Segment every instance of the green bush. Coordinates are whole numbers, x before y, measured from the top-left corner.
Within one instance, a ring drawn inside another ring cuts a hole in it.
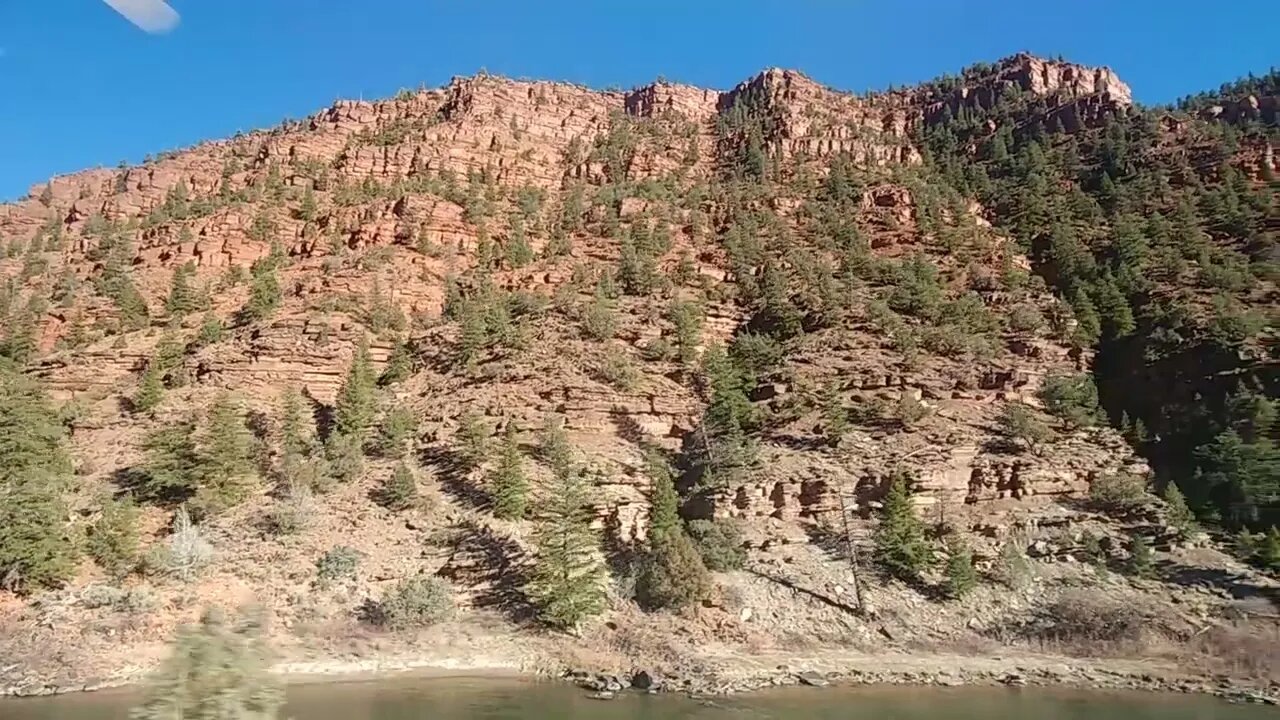
[[[637,582],[637,594],[641,603],[651,609],[666,608],[677,609],[696,604],[710,595],[712,584],[707,568],[694,543],[683,531],[654,537],[653,545],[644,559]]]
[[[1081,427],[1091,425],[1097,421],[1100,414],[1097,389],[1091,376],[1087,374],[1077,374],[1067,375],[1058,374],[1047,376],[1038,394],[1047,411],[1063,420],[1070,427]]]
[[[746,559],[746,552],[740,530],[736,522],[723,518],[712,520],[693,520],[688,523],[687,530],[708,569],[714,571],[727,571],[741,569]]]
[[[419,576],[399,582],[379,604],[379,615],[376,619],[377,623],[395,630],[406,630],[430,626],[449,619],[454,615],[455,609],[452,589],[446,581],[436,576]]]
[[[322,586],[326,586],[336,581],[354,578],[360,561],[363,557],[362,553],[348,546],[336,546],[328,551],[316,561],[317,579]]]
[[[1090,499],[1100,509],[1115,511],[1123,510],[1143,502],[1148,496],[1145,480],[1141,477],[1127,474],[1114,474],[1100,477],[1093,482],[1090,487]]]

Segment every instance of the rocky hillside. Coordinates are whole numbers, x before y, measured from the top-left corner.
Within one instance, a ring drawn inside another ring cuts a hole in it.
[[[1274,592],[1275,582],[1226,553],[1195,527],[1245,529],[1239,555],[1260,565],[1280,561],[1280,537],[1249,536],[1276,521],[1280,461],[1275,450],[1275,86],[1243,83],[1172,109],[1138,109],[1114,72],[1020,55],[910,89],[860,96],[829,89],[795,71],[770,69],[726,92],[661,82],[625,92],[479,76],[377,102],[340,102],[300,122],[159,155],[142,165],[56,177],[0,211],[0,355],[5,358],[0,450],[7,462],[0,533],[0,649],[0,677],[15,687],[126,676],[149,663],[172,628],[206,605],[263,604],[292,655],[385,654],[406,636],[387,630],[388,598],[410,577],[446,578],[462,614],[431,635],[456,653],[541,653],[609,666],[645,661],[678,673],[743,648],[1019,646],[1051,639],[1058,651],[1100,652],[1052,621],[1089,586],[1110,604],[1091,613],[1140,608],[1110,652],[1127,655],[1170,644],[1169,662],[1213,652],[1232,599]],[[566,439],[609,570],[607,605],[580,642],[544,634],[531,581],[546,558],[545,519],[562,486],[551,437]],[[674,474],[681,525],[715,578],[678,617],[638,598],[667,469]],[[937,561],[903,577],[880,563],[893,488],[905,490]],[[978,589],[942,590],[964,564],[977,565]],[[1192,508],[1149,496],[1177,484]]]

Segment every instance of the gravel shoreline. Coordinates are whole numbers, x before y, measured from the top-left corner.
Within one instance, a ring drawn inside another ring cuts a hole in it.
[[[753,670],[727,678],[716,672],[669,675],[637,669],[623,674],[567,668],[550,663],[525,665],[500,658],[373,658],[291,661],[278,664],[272,669],[291,684],[354,682],[412,678],[469,677],[542,680],[573,683],[603,700],[624,692],[667,692],[710,698],[796,685],[823,686],[915,686],[956,687],[969,686],[1066,687],[1085,690],[1122,690],[1211,695],[1235,702],[1280,705],[1280,684],[1262,687],[1225,676],[1195,676],[1116,669],[1107,663],[1065,659],[1054,662],[1039,657],[1033,664],[1011,660],[1005,670],[957,667],[953,657],[933,664],[929,655],[913,657],[915,667],[907,669],[869,670],[855,667],[811,669],[802,664],[784,664],[768,670]],[[148,673],[138,670],[105,680],[76,684],[26,683],[0,687],[0,697],[31,697],[122,688],[140,684]]]

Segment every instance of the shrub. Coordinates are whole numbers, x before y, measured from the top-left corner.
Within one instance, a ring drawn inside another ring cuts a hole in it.
[[[268,512],[266,517],[268,529],[274,534],[282,536],[298,534],[307,526],[314,511],[309,488],[305,485],[300,485],[290,491],[289,495],[278,502]]]
[[[1090,499],[1098,507],[1103,510],[1114,511],[1124,510],[1140,503],[1147,497],[1145,480],[1138,476],[1127,474],[1115,474],[1100,477],[1090,485]]]
[[[326,586],[336,581],[355,577],[359,562],[363,557],[362,553],[348,546],[336,546],[328,551],[316,561],[317,578],[320,585]]]
[[[1015,331],[1033,333],[1038,331],[1044,326],[1045,318],[1037,307],[1028,303],[1024,303],[1016,306],[1011,310],[1008,316],[1008,322],[1009,328]]]
[[[1031,410],[1021,403],[1008,403],[1004,407],[998,421],[1000,431],[1011,444],[1023,443],[1030,452],[1037,453],[1039,448],[1043,443],[1052,441],[1056,435],[1050,427],[1041,421],[1036,416]]]
[[[1027,586],[1032,578],[1032,570],[1029,562],[1022,549],[1025,544],[1022,539],[1014,537],[1008,540],[1002,545],[999,557],[998,572],[1000,581],[1011,589],[1018,590]]]
[[[688,523],[688,531],[707,569],[714,571],[727,571],[740,569],[745,561],[746,555],[740,530],[734,521],[723,518],[712,520],[693,520]]]
[[[1097,389],[1091,376],[1087,374],[1051,375],[1046,377],[1043,385],[1039,392],[1039,397],[1044,403],[1047,411],[1063,420],[1070,427],[1081,427],[1090,425],[1097,421],[1099,414]]]
[[[377,622],[395,630],[405,630],[430,626],[451,618],[455,611],[452,589],[446,581],[436,576],[419,576],[399,582],[379,604]]]
[[[649,552],[645,558],[637,582],[637,594],[641,602],[650,609],[665,608],[679,609],[699,602],[710,594],[712,585],[708,570],[697,548],[689,537],[682,530],[655,537]]]
[[[154,546],[148,558],[148,567],[184,582],[194,580],[212,560],[214,550],[191,520],[186,508],[179,508],[174,519],[170,536],[164,544]]]
[[[616,389],[626,392],[634,390],[640,382],[639,372],[624,353],[616,348],[611,347],[607,350],[599,371],[602,378]]]
[[[602,341],[613,337],[618,323],[618,316],[611,300],[601,292],[597,292],[592,302],[584,308],[581,314],[581,320],[584,333],[593,340]]]

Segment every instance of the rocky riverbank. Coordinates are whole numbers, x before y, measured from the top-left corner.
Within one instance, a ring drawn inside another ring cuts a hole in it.
[[[641,669],[620,673],[558,668],[552,664],[525,664],[501,657],[439,658],[378,658],[293,661],[278,664],[273,670],[292,683],[367,681],[392,677],[491,676],[518,676],[571,682],[598,699],[610,700],[625,692],[680,693],[695,697],[712,697],[792,686],[867,685],[1065,687],[1085,689],[1207,694],[1231,701],[1275,705],[1280,704],[1280,683],[1262,686],[1226,676],[1196,676],[1161,670],[1145,670],[1134,661],[1084,660],[1046,657],[1004,658],[918,655],[861,656],[840,668],[838,658],[824,657],[807,664],[781,663],[767,669],[753,663],[707,672],[666,673]],[[75,684],[31,683],[0,687],[0,696],[38,696],[109,689],[138,684],[146,673],[134,670],[109,679]]]
[[[968,686],[1056,686],[1098,690],[1123,690],[1214,695],[1231,701],[1275,705],[1280,704],[1280,685],[1265,687],[1246,685],[1225,676],[1173,676],[1112,668],[1102,664],[1043,663],[1015,664],[1004,670],[984,668],[929,668],[927,658],[918,669],[869,670],[859,669],[816,671],[796,666],[780,665],[770,671],[729,679],[712,674],[687,676],[669,675],[643,670],[627,674],[614,674],[575,670],[565,672],[563,678],[590,692],[594,698],[607,700],[627,691],[654,693],[677,692],[696,697],[710,697],[799,685],[822,687],[833,685],[908,685],[949,687]]]

